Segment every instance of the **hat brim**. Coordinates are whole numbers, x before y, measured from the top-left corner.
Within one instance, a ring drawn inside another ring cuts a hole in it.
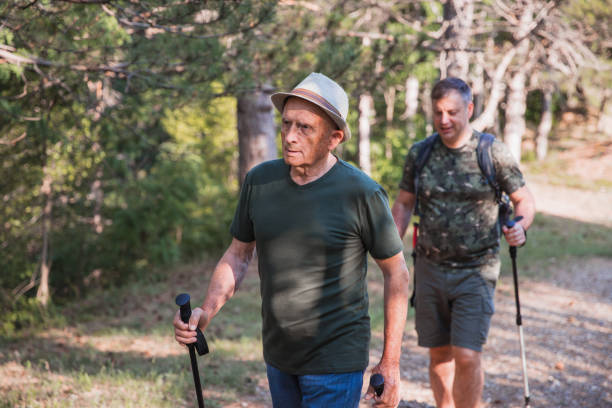
[[[347,123],[346,123],[344,119],[334,112],[319,103],[315,100],[302,95],[289,92],[279,92],[271,95],[272,102],[276,109],[282,114],[286,100],[290,97],[294,97],[302,99],[312,103],[323,110],[333,121],[344,134],[344,136],[341,142],[348,141],[351,137],[351,133]]]

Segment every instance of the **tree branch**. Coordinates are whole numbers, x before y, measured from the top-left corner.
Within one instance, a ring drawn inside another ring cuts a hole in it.
[[[2,139],[0,139],[0,145],[6,145],[13,146],[20,141],[26,137],[26,132],[23,132],[22,135],[21,135],[16,138],[12,140]]]

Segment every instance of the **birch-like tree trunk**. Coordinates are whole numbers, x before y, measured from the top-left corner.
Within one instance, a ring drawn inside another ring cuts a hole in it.
[[[600,105],[600,108],[598,114],[598,131],[608,135],[612,135],[612,106],[609,102],[612,96],[612,91],[608,87],[604,92]]]
[[[473,117],[478,117],[482,112],[484,108],[484,95],[485,91],[484,74],[484,63],[482,53],[478,57],[476,63],[473,68],[472,84],[472,88],[473,100],[474,106]]]
[[[276,135],[276,128],[274,120],[274,107],[270,99],[270,95],[273,91],[270,86],[264,86],[261,90],[257,90],[239,95],[237,99],[237,122],[239,146],[239,180],[241,185],[248,171],[254,166],[264,161],[273,159],[277,157],[277,150],[275,141]]]
[[[373,104],[373,98],[369,93],[365,93],[360,96],[359,107],[359,166],[366,174],[371,175],[370,143],[371,121],[375,114]]]
[[[395,87],[390,87],[384,92],[384,96],[386,107],[386,116],[385,114],[386,122],[385,147],[385,156],[387,159],[391,159],[393,154],[392,147],[392,143],[391,136],[389,135],[393,127],[393,122],[395,110],[394,111],[396,96],[396,91]]]
[[[433,125],[432,121],[433,115],[433,107],[431,97],[431,86],[428,82],[424,82],[423,87],[423,91],[420,95],[421,99],[421,104],[426,120],[426,134],[428,135],[433,132]]]
[[[447,66],[440,68],[447,74],[442,76],[457,77],[467,81],[469,66],[469,55],[467,50],[470,39],[474,8],[473,0],[448,0],[444,3],[443,16],[445,21],[448,21],[448,28],[444,34],[446,54],[443,61]]]
[[[536,139],[536,154],[538,160],[543,160],[547,157],[548,143],[548,136],[552,127],[553,116],[552,111],[552,104],[553,88],[548,86],[543,89],[542,102],[542,113],[540,122],[538,128]]]
[[[472,125],[476,130],[483,131],[494,126],[497,115],[498,107],[503,97],[506,86],[504,79],[505,74],[516,53],[516,48],[513,48],[504,54],[504,56],[500,62],[496,67],[491,82],[491,90],[487,102],[483,111],[472,123]]]
[[[525,115],[526,107],[527,90],[525,85],[526,77],[524,70],[519,68],[509,81],[508,88],[508,94],[505,113],[504,140],[510,151],[516,160],[520,163],[521,155],[521,148],[522,138],[526,129]]]
[[[525,5],[520,18],[520,24],[513,36],[518,40],[516,57],[518,62],[515,70],[508,84],[508,92],[505,115],[504,140],[510,151],[516,160],[520,163],[521,157],[521,148],[522,138],[526,129],[525,115],[527,102],[527,75],[531,68],[531,64],[529,60],[530,42],[528,35],[533,19],[533,4],[530,2]]]
[[[407,132],[410,139],[416,138],[416,127],[414,121],[414,119],[417,113],[419,104],[419,80],[415,77],[411,76],[407,78],[405,86],[405,102],[406,110],[400,119],[407,120]]]

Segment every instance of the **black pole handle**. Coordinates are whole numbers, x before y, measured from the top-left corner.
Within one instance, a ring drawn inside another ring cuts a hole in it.
[[[513,219],[506,222],[506,227],[510,228],[514,227],[515,224],[519,221],[523,219],[523,216],[518,216]]]
[[[198,368],[195,351],[198,347],[198,343],[188,344],[188,348],[190,357],[192,371],[198,404],[198,408],[204,408],[204,404]],[[176,304],[180,307],[180,315],[181,319],[184,323],[188,323],[191,315],[190,296],[185,293],[178,295],[175,300]],[[208,348],[201,332],[198,327],[197,331],[203,340],[206,347],[206,352],[208,352]]]
[[[175,301],[180,308],[180,315],[181,319],[184,323],[188,323],[190,317],[192,312],[190,304],[190,295],[186,293],[182,293],[177,296]]]
[[[374,390],[377,396],[379,396],[383,393],[384,389],[384,378],[381,374],[377,373],[370,377],[370,385]]]
[[[181,319],[184,323],[188,323],[192,312],[190,304],[190,296],[184,292],[183,294],[179,294],[176,298],[176,303],[180,308],[180,313]],[[195,348],[200,356],[208,353],[209,349],[205,338],[203,334],[199,328],[196,328],[196,339]]]
[[[513,219],[506,222],[506,227],[508,228],[512,228],[519,221],[523,219],[523,216],[518,216]],[[509,249],[510,255],[513,260],[517,259],[516,258],[516,255],[517,247],[515,246],[510,246]]]

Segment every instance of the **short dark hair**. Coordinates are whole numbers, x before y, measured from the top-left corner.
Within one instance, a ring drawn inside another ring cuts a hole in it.
[[[462,80],[458,78],[454,77],[448,77],[436,83],[431,92],[431,97],[432,101],[438,100],[446,96],[449,92],[455,91],[459,93],[464,101],[468,103],[472,101],[472,93],[470,87]]]

